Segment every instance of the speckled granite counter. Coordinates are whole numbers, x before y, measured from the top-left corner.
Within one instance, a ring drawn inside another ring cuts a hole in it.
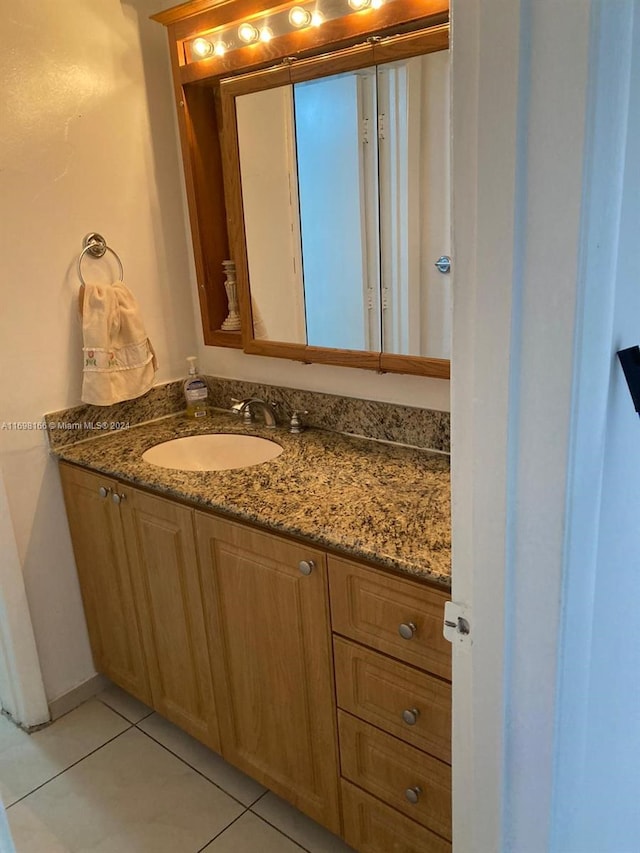
[[[180,414],[93,439],[56,448],[54,452],[61,459],[224,514],[235,519],[256,523],[270,530],[304,538],[319,546],[445,586],[450,587],[450,500],[448,456],[422,450],[352,438],[326,431],[308,430],[300,435],[291,435],[285,429],[268,430],[258,424],[247,428],[231,415],[214,411],[203,425]],[[285,449],[279,457],[255,467],[218,472],[190,472],[167,470],[142,461],[141,454],[159,442],[203,432],[231,432],[257,435],[277,441]]]

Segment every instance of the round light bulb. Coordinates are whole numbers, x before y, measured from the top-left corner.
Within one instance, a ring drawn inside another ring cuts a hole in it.
[[[214,51],[215,55],[221,57],[226,53],[226,45],[222,42],[217,42],[214,47]]]
[[[371,5],[372,9],[379,9],[383,4],[384,0],[372,0]]]
[[[317,27],[321,26],[324,22],[324,17],[322,13],[318,11],[313,11],[311,19],[311,25]]]
[[[261,41],[265,43],[270,42],[273,37],[273,31],[267,26],[263,26],[260,30],[259,36]]]
[[[311,23],[312,17],[310,12],[301,7],[297,6],[292,8],[289,14],[289,21],[292,26],[299,28],[307,26]]]
[[[250,43],[259,39],[259,32],[252,24],[245,22],[238,27],[238,35],[241,40],[246,43]]]
[[[193,41],[192,46],[192,50],[195,55],[201,58],[203,58],[211,54],[213,50],[213,45],[206,39],[202,38],[198,38]]]
[[[357,11],[367,8],[371,4],[371,0],[348,0],[349,4],[351,8]]]

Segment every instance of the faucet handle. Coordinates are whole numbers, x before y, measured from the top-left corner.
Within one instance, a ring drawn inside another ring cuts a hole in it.
[[[300,411],[294,411],[291,417],[290,422],[289,432],[293,434],[298,434],[302,432],[304,428],[301,421],[299,416],[308,414],[308,410],[302,410]]]

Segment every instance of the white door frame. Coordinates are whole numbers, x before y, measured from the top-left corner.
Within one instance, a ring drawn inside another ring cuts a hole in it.
[[[553,780],[557,650],[564,551],[564,520],[574,358],[574,323],[578,278],[590,14],[590,0],[452,0],[452,116],[454,276],[452,418],[453,599],[470,610],[471,642],[454,645],[453,688],[453,792],[455,853],[539,853],[548,849]]]

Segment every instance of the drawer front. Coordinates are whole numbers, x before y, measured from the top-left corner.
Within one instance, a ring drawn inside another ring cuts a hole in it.
[[[440,835],[451,840],[451,770],[449,766],[340,710],[339,716],[340,754],[342,776]]]
[[[451,759],[451,685],[445,682],[338,637],[334,637],[334,653],[338,707],[372,724],[441,760],[450,763]]]
[[[329,567],[332,625],[334,631],[446,679],[451,680],[451,645],[443,638],[444,605],[449,596],[438,590],[432,589],[333,557],[329,557]]]
[[[360,853],[451,853],[452,849],[450,842],[442,838],[352,785],[348,781],[342,780],[342,796],[345,840]]]

